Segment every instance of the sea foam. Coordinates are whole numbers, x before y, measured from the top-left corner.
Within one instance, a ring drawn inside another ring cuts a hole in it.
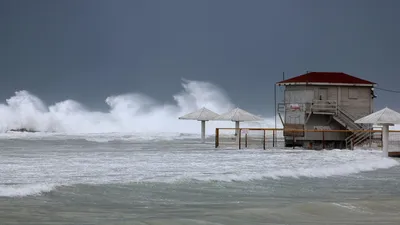
[[[256,180],[290,178],[297,179],[304,178],[328,178],[336,176],[344,176],[398,166],[399,162],[393,159],[382,157],[380,151],[365,151],[361,150],[349,151],[342,150],[320,151],[302,151],[274,150],[264,151],[258,150],[224,151],[198,150],[192,149],[183,150],[148,150],[139,152],[126,150],[93,151],[87,150],[71,153],[67,150],[39,154],[35,153],[30,154],[28,158],[22,158],[14,157],[2,160],[2,166],[0,170],[0,182],[5,183],[20,184],[22,185],[0,185],[0,196],[7,196],[11,197],[33,195],[51,191],[58,185],[68,186],[80,184],[92,185],[107,184],[154,183],[211,182],[247,182]],[[14,176],[11,171],[18,171],[18,176]]]
[[[73,133],[77,134],[92,133],[104,133],[117,132],[121,133],[134,132],[156,132],[199,133],[200,129],[199,122],[195,121],[184,121],[178,120],[178,117],[198,109],[202,107],[206,107],[218,113],[223,113],[229,111],[235,106],[223,89],[211,83],[200,81],[182,80],[182,91],[172,96],[173,103],[163,103],[149,97],[142,93],[130,93],[119,95],[113,95],[104,100],[108,110],[101,112],[88,110],[86,106],[76,101],[71,99],[59,102],[48,106],[38,97],[25,90],[17,91],[15,95],[6,100],[6,104],[0,104],[0,113],[2,116],[0,123],[0,132],[4,132],[8,130],[15,129],[24,128],[42,132]],[[218,127],[233,127],[233,122],[218,122],[214,121],[207,124],[207,131],[212,132]],[[273,119],[267,119],[257,124],[261,127],[267,127],[273,124]]]
[[[25,184],[23,185],[0,185],[0,197],[19,197],[30,196],[39,195],[43,193],[49,192],[56,188],[56,185],[52,184]]]

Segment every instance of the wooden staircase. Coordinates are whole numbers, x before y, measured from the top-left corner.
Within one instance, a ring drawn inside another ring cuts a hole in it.
[[[346,147],[348,149],[354,149],[354,146],[361,144],[366,141],[371,139],[372,137],[372,133],[367,131],[372,129],[372,126],[367,124],[358,124],[353,121],[358,120],[352,115],[340,107],[338,107],[337,113],[334,117],[335,120],[343,125],[346,129],[354,131],[352,133],[352,134],[345,139]]]
[[[365,131],[372,129],[372,125],[362,124],[358,124],[353,122],[359,118],[356,118],[350,113],[343,109],[342,107],[338,106],[337,101],[333,100],[314,100],[310,111],[311,111],[307,119],[311,116],[311,113],[315,114],[319,114],[332,115],[333,119],[339,123],[344,127],[349,130],[354,131],[352,134],[345,139],[346,148],[353,149],[355,145],[358,145],[372,138],[372,133]]]

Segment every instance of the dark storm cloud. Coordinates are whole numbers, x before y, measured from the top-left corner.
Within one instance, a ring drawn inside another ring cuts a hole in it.
[[[288,78],[308,71],[341,71],[376,82],[382,87],[390,89],[400,89],[398,85],[400,68],[399,27],[400,16],[395,12],[400,6],[398,1],[373,1],[365,0],[341,1],[294,0],[208,1],[182,0],[158,1],[100,1],[88,0],[52,1],[48,0],[24,1],[2,0],[0,4],[0,71],[2,83],[0,93],[2,99],[9,97],[16,90],[24,89],[33,92],[49,102],[72,98],[93,106],[101,104],[107,95],[132,91],[143,92],[163,101],[170,100],[170,96],[180,90],[180,78],[210,81],[223,87],[234,101],[242,107],[264,113],[272,113],[273,101],[273,83],[281,79],[283,70]],[[400,109],[392,94],[378,91],[378,107],[389,106]]]

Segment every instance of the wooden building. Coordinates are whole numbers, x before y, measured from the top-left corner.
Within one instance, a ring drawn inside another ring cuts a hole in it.
[[[370,129],[370,125],[357,124],[353,121],[372,113],[374,108],[374,100],[375,96],[373,90],[375,83],[352,76],[344,73],[336,72],[310,72],[305,74],[278,82],[277,85],[284,87],[284,97],[283,102],[278,103],[278,112],[283,124],[286,129],[323,130],[361,130]],[[290,132],[285,134],[285,145],[290,146],[294,145],[312,148],[321,148],[322,139],[326,148],[344,148],[354,144],[361,143],[370,138],[370,134],[366,132],[326,132],[322,138],[320,132]]]

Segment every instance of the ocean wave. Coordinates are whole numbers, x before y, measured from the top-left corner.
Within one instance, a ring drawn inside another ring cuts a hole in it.
[[[248,172],[217,174],[209,174],[193,176],[184,176],[184,175],[166,179],[161,178],[153,179],[152,181],[164,180],[166,182],[183,182],[191,180],[202,181],[213,181],[234,182],[239,181],[243,182],[266,179],[273,179],[290,178],[299,179],[303,177],[306,178],[327,178],[335,176],[346,176],[363,172],[368,172],[380,169],[386,169],[400,165],[398,161],[384,157],[383,159],[362,161],[345,163],[338,165],[323,167],[311,167],[307,168],[303,167],[296,168],[271,170],[263,172]]]
[[[83,134],[50,133],[41,132],[33,133],[27,133],[14,132],[10,133],[0,133],[0,140],[23,140],[27,141],[32,140],[37,140],[48,141],[61,140],[65,141],[70,140],[80,140],[84,141],[100,143],[115,142],[127,142],[150,141],[168,141],[181,140],[194,139],[199,140],[200,134],[185,133],[167,132],[157,132],[139,133],[137,132],[133,133],[129,132],[125,133],[115,133],[117,132],[109,133]],[[213,135],[207,135],[206,138],[213,137]]]
[[[307,178],[327,178],[337,176],[346,176],[362,172],[366,172],[389,168],[400,165],[398,161],[388,158],[379,158],[377,157],[373,159],[343,163],[324,167],[296,167],[281,169],[275,167],[263,172],[259,171],[247,171],[243,170],[239,171],[223,172],[225,173],[217,172],[212,173],[211,171],[205,172],[196,171],[186,172],[177,172],[173,175],[161,174],[151,174],[132,177],[127,177],[121,176],[122,179],[108,179],[105,177],[101,178],[87,179],[66,182],[62,185],[40,183],[16,185],[0,185],[0,197],[16,197],[35,196],[50,192],[61,186],[71,186],[80,184],[87,185],[125,184],[140,183],[168,183],[170,184],[200,182],[241,182],[258,181],[266,179],[278,180],[284,178],[302,179],[302,177]]]
[[[206,107],[217,113],[224,113],[234,108],[234,105],[223,89],[213,84],[207,82],[184,80],[182,83],[182,91],[172,96],[174,103],[170,104],[160,102],[142,93],[130,93],[110,96],[105,101],[106,111],[102,112],[89,110],[86,106],[74,100],[70,99],[56,103],[53,105],[46,105],[40,98],[25,90],[17,91],[15,95],[6,100],[6,104],[0,104],[0,113],[2,116],[0,123],[0,134],[12,130],[25,129],[40,132],[78,134],[123,132],[165,132],[192,133],[196,134],[200,133],[200,125],[198,121],[186,121],[178,120],[178,117],[198,109],[202,107]],[[216,127],[232,127],[235,125],[231,122],[215,121],[210,121],[206,127],[208,133],[214,132]],[[259,123],[248,123],[252,127],[256,126],[261,127],[272,126],[273,119],[266,119]]]
[[[250,182],[260,180],[275,180],[285,178],[299,179],[304,178],[328,178],[338,176],[343,176],[389,168],[400,165],[398,161],[390,158],[386,158],[381,155],[381,151],[374,151],[356,150],[352,151],[340,150],[323,151],[291,150],[270,150],[266,151],[254,150],[217,151],[209,149],[200,150],[193,147],[189,149],[185,147],[177,150],[170,146],[172,150],[165,151],[161,150],[134,150],[127,146],[125,150],[118,145],[118,149],[109,148],[105,151],[92,151],[88,149],[80,152],[66,150],[62,151],[52,149],[37,155],[37,152],[29,152],[29,157],[1,157],[0,162],[2,166],[0,170],[0,181],[16,184],[28,182],[33,184],[15,185],[0,185],[0,196],[19,196],[36,195],[53,190],[57,184],[68,186],[81,184],[88,185],[145,183],[229,182]],[[10,171],[18,171],[18,176],[14,176]]]
[[[0,197],[18,197],[33,196],[38,195],[49,192],[53,190],[58,186],[54,184],[24,184],[22,185],[0,185]]]

